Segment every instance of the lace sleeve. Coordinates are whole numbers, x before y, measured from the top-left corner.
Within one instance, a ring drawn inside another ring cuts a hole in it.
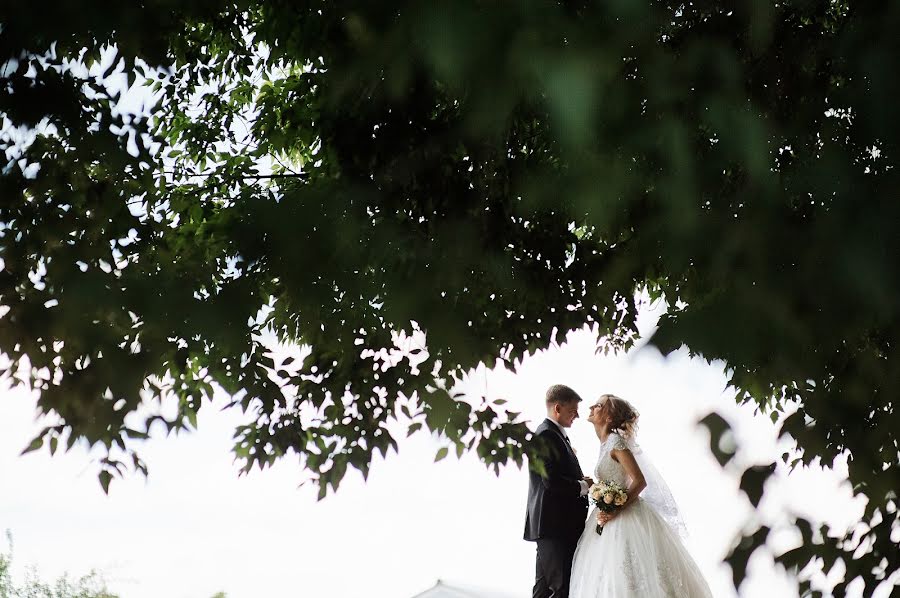
[[[629,445],[619,434],[614,433],[609,436],[609,450],[622,450],[631,448]]]

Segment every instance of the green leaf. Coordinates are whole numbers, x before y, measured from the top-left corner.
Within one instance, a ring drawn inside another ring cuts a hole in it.
[[[775,470],[775,463],[764,466],[755,466],[750,468],[745,471],[741,478],[740,485],[740,489],[745,492],[754,508],[758,507],[760,501],[763,494],[764,486],[765,482],[772,476]]]
[[[112,479],[112,475],[108,470],[104,470],[99,473],[98,478],[101,485],[105,494],[109,494],[109,486]]]
[[[30,444],[20,453],[20,457],[21,456],[39,449],[43,446],[43,436],[38,436],[32,440]]]
[[[699,424],[707,428],[710,434],[710,449],[713,454],[721,466],[724,467],[732,460],[735,454],[735,448],[730,440],[731,436],[731,427],[726,420],[716,413],[711,413],[699,421]]]
[[[447,456],[449,451],[447,447],[441,447],[437,452],[435,458],[435,462],[438,462],[442,460]]]

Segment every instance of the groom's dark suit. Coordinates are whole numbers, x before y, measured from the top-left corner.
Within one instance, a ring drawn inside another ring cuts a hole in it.
[[[528,503],[524,539],[537,542],[536,579],[532,598],[567,598],[572,561],[579,536],[583,530],[587,511],[587,498],[581,495],[582,472],[572,448],[560,427],[549,419],[545,419],[535,431],[535,438],[543,439],[550,448],[551,454],[544,459],[545,478],[530,468]]]

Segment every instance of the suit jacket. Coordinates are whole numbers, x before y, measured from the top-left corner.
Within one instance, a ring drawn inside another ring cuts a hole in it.
[[[536,429],[534,436],[545,440],[552,453],[543,461],[547,477],[543,477],[529,466],[529,487],[524,539],[530,541],[551,537],[577,539],[583,529],[586,518],[588,502],[587,497],[580,496],[581,486],[579,482],[583,477],[583,473],[572,449],[555,423],[546,418]]]

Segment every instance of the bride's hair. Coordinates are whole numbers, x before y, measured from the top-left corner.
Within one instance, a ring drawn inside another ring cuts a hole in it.
[[[634,438],[637,432],[638,421],[640,414],[629,402],[615,395],[609,394],[605,394],[600,397],[604,402],[606,411],[610,419],[609,430],[617,432],[623,437],[627,439]]]

